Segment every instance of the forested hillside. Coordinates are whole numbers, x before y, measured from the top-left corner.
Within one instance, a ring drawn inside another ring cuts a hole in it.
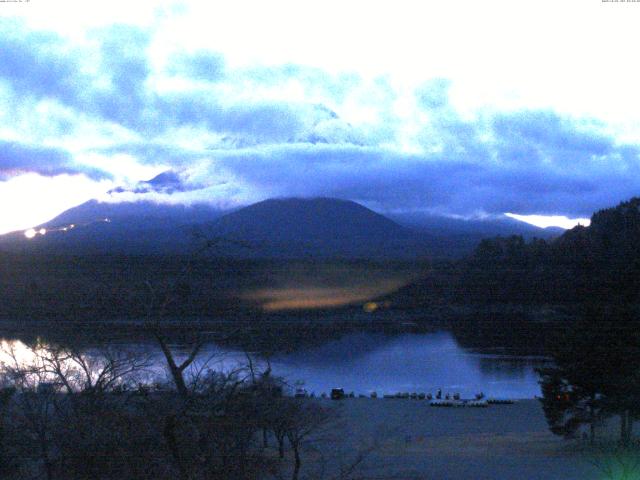
[[[427,277],[403,289],[395,297],[397,306],[425,306],[437,303],[472,304],[571,304],[591,302],[602,303],[637,303],[640,289],[640,198],[636,197],[617,206],[596,212],[592,217],[590,227],[578,226],[551,241],[536,239],[527,242],[520,236],[496,237],[481,241],[471,256],[458,262],[435,265]]]

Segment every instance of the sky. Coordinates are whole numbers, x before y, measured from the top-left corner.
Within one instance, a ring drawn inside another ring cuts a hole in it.
[[[636,65],[640,3],[593,0],[535,1],[303,1],[118,1],[103,2],[34,0],[0,6],[0,233],[32,227],[90,198],[113,202],[147,200],[168,203],[210,203],[226,209],[273,197],[337,197],[357,201],[381,213],[453,216],[457,218],[493,218],[504,214],[544,225],[570,226],[589,217],[592,212],[640,194],[640,71]],[[155,182],[139,184],[169,170]]]

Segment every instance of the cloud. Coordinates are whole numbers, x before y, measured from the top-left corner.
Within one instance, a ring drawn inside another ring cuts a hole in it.
[[[366,135],[344,121],[322,103],[278,98],[276,92],[284,83],[293,81],[319,98],[343,99],[349,90],[358,84],[358,77],[351,75],[328,76],[318,69],[289,65],[275,68],[261,67],[232,70],[226,69],[223,56],[216,52],[200,50],[192,53],[172,53],[163,71],[171,77],[178,76],[189,83],[174,89],[156,90],[149,83],[162,77],[163,70],[155,71],[149,62],[149,49],[152,38],[149,32],[133,26],[117,25],[89,33],[89,44],[81,47],[71,45],[56,33],[31,32],[23,25],[15,22],[4,28],[5,35],[0,42],[0,78],[14,89],[16,97],[54,100],[95,118],[116,123],[146,137],[163,135],[169,130],[186,126],[203,126],[211,131],[233,138],[233,145],[303,141],[308,139],[314,142],[365,142]],[[247,98],[247,91],[270,91]],[[203,80],[217,85],[201,85]]]
[[[116,25],[95,33],[96,39],[100,45],[100,61],[102,81],[106,80],[108,87],[103,89],[97,89],[85,98],[87,108],[95,107],[102,117],[122,124],[126,126],[139,126],[139,119],[142,115],[148,101],[148,94],[145,88],[145,82],[151,71],[148,62],[146,50],[149,44],[150,36],[148,32],[136,27],[124,25]]]
[[[409,156],[396,150],[350,145],[321,145],[297,144],[214,153],[217,166],[234,178],[239,178],[265,196],[304,196],[327,195],[362,201],[383,210],[421,209],[447,214],[468,214],[479,211],[496,214],[512,211],[524,214],[550,214],[565,211],[567,215],[586,216],[597,209],[617,202],[640,191],[640,179],[628,174],[631,164],[636,171],[640,166],[640,149],[628,145],[618,146],[610,139],[567,128],[564,134],[572,138],[566,143],[553,138],[535,136],[536,140],[530,148],[522,149],[522,135],[505,135],[499,130],[490,131],[492,141],[462,139],[463,149],[453,145],[441,152]],[[528,111],[510,115],[515,128],[533,113]],[[614,166],[618,157],[624,157],[624,168]],[[580,152],[580,156],[572,157],[571,152]]]
[[[614,148],[614,143],[612,138],[600,133],[586,122],[578,122],[562,117],[552,111],[526,111],[506,114],[497,114],[493,120],[493,128],[497,138],[504,143],[498,147],[506,147],[498,151],[504,160],[514,159],[518,161],[519,156],[514,148],[520,145],[522,149],[526,149],[527,159],[542,162],[552,157],[552,161],[569,164],[578,159],[589,160],[597,156],[610,155]]]
[[[82,162],[93,154],[119,161],[124,158],[150,168],[173,169],[159,180],[127,185],[112,193],[119,198],[153,198],[163,201],[249,202],[275,196],[334,196],[361,201],[380,210],[417,210],[465,216],[474,212],[584,216],[640,192],[640,145],[620,142],[601,121],[562,114],[547,108],[504,110],[485,108],[463,116],[451,98],[455,82],[447,78],[433,78],[416,87],[398,86],[385,77],[365,78],[355,73],[328,73],[320,68],[290,64],[234,67],[220,51],[175,49],[160,56],[154,29],[121,24],[88,32],[84,42],[75,44],[55,33],[29,30],[23,23],[7,21],[0,28],[0,96],[5,111],[65,112],[48,120],[56,128],[33,129],[26,134],[17,126],[5,125],[0,142],[0,172],[6,177],[29,170],[47,176],[80,173],[95,179],[108,177],[108,173]],[[95,124],[94,139],[81,144],[80,125]],[[50,117],[39,114],[38,123]]]
[[[9,177],[21,172],[34,172],[40,175],[51,177],[66,174],[82,174],[94,180],[112,178],[108,172],[83,165],[76,164],[69,153],[63,150],[39,146],[25,145],[17,142],[5,141],[0,140],[0,177]]]
[[[362,143],[366,141],[366,134],[341,120],[336,113],[322,105],[279,101],[246,101],[229,104],[202,94],[191,92],[185,93],[181,92],[160,97],[155,105],[165,129],[196,126],[206,128],[208,132],[220,134],[220,140],[233,147],[242,147],[260,144],[293,143],[308,141],[312,143],[342,143],[347,142]]]
[[[114,196],[125,193],[142,194],[149,194],[172,195],[179,192],[190,192],[206,188],[207,185],[198,182],[185,170],[179,172],[174,170],[168,170],[157,175],[149,180],[139,182],[132,188],[117,187],[108,192],[109,195]]]
[[[435,78],[422,85],[416,92],[420,105],[428,110],[433,110],[450,106],[449,105],[449,91],[452,82],[450,80],[443,78]]]
[[[393,150],[351,145],[332,145],[292,144],[262,148],[239,150],[231,152],[213,152],[216,167],[220,174],[227,173],[269,196],[315,196],[322,195],[349,198],[371,204],[376,204],[390,208],[412,205],[440,206],[450,204],[459,184],[472,178],[483,168],[477,164],[461,160],[435,161],[419,156],[406,155]]]
[[[167,69],[167,73],[172,76],[181,76],[186,78],[211,82],[215,82],[225,77],[225,63],[224,58],[221,54],[205,50],[199,50],[192,53],[186,53],[174,54],[169,60]]]
[[[149,33],[133,26],[117,25],[91,33],[91,40],[98,44],[100,48],[79,47],[71,44],[61,36],[51,32],[30,31],[20,22],[7,22],[0,30],[0,79],[13,88],[18,98],[50,99],[88,114],[129,126],[142,126],[141,117],[149,99],[144,84],[150,72],[146,50],[149,40]]]
[[[64,102],[76,105],[79,94],[86,85],[86,78],[81,72],[74,50],[59,35],[49,32],[30,31],[20,22],[7,21],[0,24],[0,77],[8,83],[21,95],[31,95],[43,98],[56,98]]]

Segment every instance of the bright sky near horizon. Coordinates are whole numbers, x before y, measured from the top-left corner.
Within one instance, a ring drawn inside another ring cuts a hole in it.
[[[562,226],[585,222],[590,213],[640,193],[640,72],[635,61],[639,37],[640,3],[581,0],[520,2],[502,1],[245,1],[226,2],[194,1],[102,2],[32,0],[26,3],[0,3],[0,199],[4,207],[0,220],[0,233],[31,227],[91,198],[113,201],[142,199],[176,203],[209,202],[224,206],[241,205],[275,196],[335,196],[360,202],[376,210],[477,217],[513,214],[513,218]],[[140,183],[168,170],[175,173],[140,187]]]

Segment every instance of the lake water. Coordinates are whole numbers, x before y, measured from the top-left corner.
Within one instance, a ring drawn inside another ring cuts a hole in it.
[[[349,334],[316,347],[309,347],[293,353],[273,355],[269,360],[274,374],[286,378],[291,387],[301,386],[317,395],[337,387],[344,388],[345,392],[369,395],[373,390],[380,395],[387,393],[408,392],[434,393],[440,388],[444,394],[458,392],[464,397],[470,397],[481,391],[489,396],[511,398],[532,398],[541,393],[535,368],[545,364],[543,357],[487,354],[475,352],[461,347],[452,334],[446,331],[436,333],[388,335],[377,333],[361,333]],[[244,354],[231,350],[223,350],[211,345],[204,355],[218,353],[218,364],[227,368],[245,360]]]
[[[338,339],[329,340],[317,346],[307,347],[292,353],[272,355],[269,360],[274,375],[285,377],[292,390],[299,386],[318,395],[338,386],[346,392],[369,395],[373,390],[380,395],[401,392],[435,393],[439,388],[444,393],[458,393],[467,398],[483,391],[488,397],[531,398],[541,393],[535,368],[545,363],[541,357],[480,353],[460,346],[453,334],[447,331],[426,333],[383,334],[366,332],[346,334]],[[199,360],[214,358],[210,366],[215,369],[229,370],[247,361],[246,353],[208,343],[199,356]],[[118,348],[147,351],[153,359],[155,372],[161,371],[165,363],[155,343],[148,341],[133,342],[117,341]],[[187,354],[186,345],[175,344],[174,348],[179,359]],[[264,358],[252,356],[260,368],[267,366]],[[11,344],[20,340],[8,339]]]

